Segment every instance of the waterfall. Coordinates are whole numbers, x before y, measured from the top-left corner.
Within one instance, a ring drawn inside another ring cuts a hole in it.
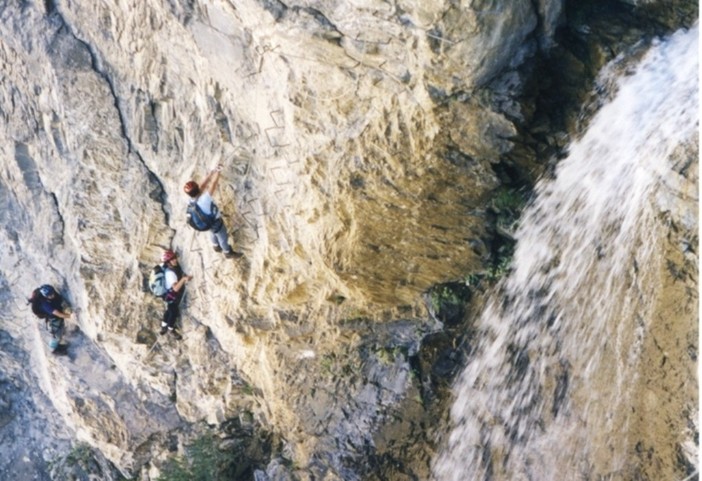
[[[666,190],[674,189],[679,175],[672,167],[682,146],[698,143],[698,26],[653,44],[634,69],[616,79],[614,97],[596,113],[583,137],[571,144],[568,157],[558,164],[554,178],[541,181],[520,222],[511,272],[497,289],[476,324],[478,334],[466,367],[455,383],[451,432],[432,468],[435,479],[443,481],[508,480],[634,479],[625,474],[635,390],[642,361],[640,348],[652,320],[651,313],[661,269],[660,244],[666,228],[660,218],[660,199]]]

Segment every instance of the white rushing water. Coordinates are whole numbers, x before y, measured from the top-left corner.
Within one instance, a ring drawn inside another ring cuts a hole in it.
[[[477,323],[477,340],[467,366],[456,382],[450,438],[434,464],[434,478],[440,481],[613,479],[624,470],[628,427],[631,415],[632,386],[636,383],[641,341],[650,322],[651,300],[655,288],[654,265],[658,265],[657,234],[663,228],[657,219],[656,196],[675,182],[672,161],[677,147],[697,140],[698,116],[698,27],[654,44],[631,74],[618,79],[615,97],[596,114],[583,137],[571,145],[569,156],[558,164],[555,177],[538,183],[535,202],[527,208],[521,220],[511,274],[491,300]]]

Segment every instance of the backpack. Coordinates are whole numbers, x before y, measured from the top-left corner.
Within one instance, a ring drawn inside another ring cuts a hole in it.
[[[205,214],[197,203],[196,201],[190,201],[186,213],[188,224],[197,231],[206,231],[210,229],[217,220],[218,209],[213,202],[211,207],[212,213],[210,214]]]
[[[47,319],[51,316],[42,310],[41,307],[42,300],[45,299],[40,292],[39,288],[37,288],[32,291],[31,295],[27,301],[31,306],[32,311],[35,316],[41,319]],[[64,302],[62,296],[56,292],[56,299],[51,303],[53,307],[59,308],[62,303]]]
[[[149,289],[155,296],[163,298],[169,290],[166,288],[165,279],[166,268],[160,264],[155,266],[151,271],[149,277]]]

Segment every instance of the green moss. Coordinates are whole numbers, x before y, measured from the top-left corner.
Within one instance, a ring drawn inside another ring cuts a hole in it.
[[[520,213],[526,201],[524,194],[521,189],[517,189],[504,186],[496,190],[490,201],[490,207],[499,214],[503,212],[513,215]]]
[[[432,308],[435,312],[439,312],[445,305],[457,305],[461,303],[461,300],[455,289],[449,284],[440,284],[431,289],[430,294],[430,299]]]
[[[487,279],[492,282],[496,282],[508,274],[511,265],[512,259],[513,249],[505,249],[505,252],[499,257],[496,260],[489,268],[487,274]]]
[[[228,475],[233,469],[231,457],[217,447],[217,440],[214,435],[208,434],[197,439],[190,445],[186,447],[184,456],[179,456],[168,460],[161,471],[161,475],[156,479],[159,481],[215,481],[223,479],[229,479]]]

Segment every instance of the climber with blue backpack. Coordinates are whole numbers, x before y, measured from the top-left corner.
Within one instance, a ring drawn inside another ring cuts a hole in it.
[[[160,335],[169,332],[178,340],[183,339],[176,327],[176,323],[179,315],[179,305],[183,297],[185,291],[184,287],[187,282],[192,279],[192,275],[186,275],[180,267],[176,253],[169,249],[164,252],[162,256],[162,264],[155,267],[151,273],[149,279],[149,288],[155,295],[164,299],[167,305],[161,324]]]
[[[49,343],[49,346],[53,354],[65,354],[67,345],[61,343],[65,328],[65,319],[71,318],[71,308],[67,302],[56,290],[53,286],[46,284],[38,288],[34,289],[28,301],[31,305],[32,312],[38,317],[45,320],[45,324],[51,335],[51,339]]]
[[[222,167],[218,165],[216,169],[207,174],[200,184],[192,180],[187,182],[184,187],[184,191],[191,198],[187,210],[187,220],[189,225],[197,231],[210,231],[213,248],[216,252],[223,252],[226,258],[232,258],[239,257],[243,254],[233,251],[228,242],[228,234],[219,210],[213,200],[212,195],[217,187]]]

